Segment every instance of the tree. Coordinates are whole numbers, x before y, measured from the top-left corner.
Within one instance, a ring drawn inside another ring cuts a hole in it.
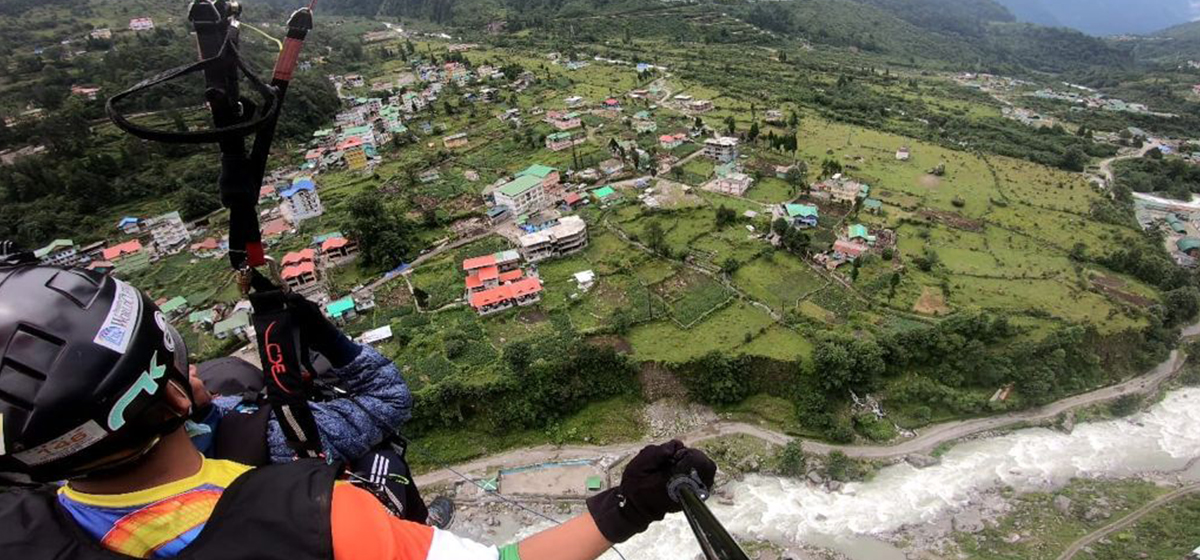
[[[735,135],[736,131],[736,122],[732,116],[727,116],[724,122],[726,126],[727,135],[731,136]]]
[[[194,220],[222,207],[220,201],[214,189],[204,190],[198,189],[192,186],[187,186],[179,191],[179,210],[181,217],[185,220]]]
[[[821,175],[823,178],[830,177],[839,173],[843,172],[843,166],[838,161],[831,159],[826,159],[822,162],[821,171]]]
[[[807,364],[811,369],[810,374],[817,379],[817,383],[828,394],[842,393],[849,390],[860,392],[870,390],[886,369],[883,350],[873,339],[858,339],[847,335],[831,334],[816,343],[811,362]]]
[[[780,474],[793,478],[800,478],[804,476],[806,471],[806,459],[801,442],[796,439],[787,443],[781,452],[779,463]]]
[[[894,299],[898,287],[901,281],[901,278],[899,272],[893,272],[889,280],[889,293],[888,297],[889,301]]]
[[[1071,171],[1079,172],[1084,170],[1087,160],[1087,156],[1079,146],[1071,146],[1063,153],[1059,163],[1059,167]]]
[[[691,395],[698,401],[710,404],[733,404],[739,402],[751,394],[752,388],[745,373],[745,358],[732,358],[720,352],[714,351],[689,364],[687,382]]]
[[[736,211],[723,205],[717,209],[715,221],[717,229],[722,229],[736,222],[737,218]]]
[[[785,181],[792,187],[791,192],[795,194],[802,191],[808,192],[807,173],[807,164],[802,161],[798,161],[785,173]]]
[[[783,235],[790,227],[790,225],[786,219],[782,217],[775,220],[772,224],[772,231],[777,235]]]
[[[656,220],[649,223],[644,232],[644,237],[646,245],[652,250],[660,254],[666,254],[668,248],[665,242],[665,233],[660,223]]]
[[[727,275],[731,275],[736,272],[741,265],[742,264],[732,257],[728,257],[723,261],[721,265],[721,272]]]
[[[760,129],[757,121],[753,122],[749,131],[746,137],[752,142],[756,140],[760,133]]]
[[[402,211],[387,207],[379,196],[372,192],[364,192],[350,199],[348,203],[348,212],[347,233],[358,242],[364,263],[370,266],[393,266],[403,261],[412,250],[415,240],[415,227]]]
[[[1163,160],[1163,153],[1160,148],[1154,147],[1147,151],[1145,155],[1146,158],[1154,160]]]
[[[524,341],[516,341],[506,346],[503,351],[503,358],[513,372],[520,373],[525,372],[528,368],[532,361],[532,348],[528,342]]]

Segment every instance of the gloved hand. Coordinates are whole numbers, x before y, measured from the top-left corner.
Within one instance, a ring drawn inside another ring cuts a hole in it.
[[[317,304],[296,293],[289,293],[286,297],[287,303],[291,311],[303,343],[309,348],[325,356],[334,367],[341,367],[352,362],[359,352],[359,347],[352,342],[333,322],[328,319]]]
[[[669,497],[667,488],[670,481],[676,473],[696,473],[707,489],[712,487],[717,468],[714,462],[701,451],[687,447],[676,439],[665,444],[647,446],[626,466],[619,485],[587,499],[587,506],[602,535],[611,543],[620,543],[646,530],[651,522],[662,520],[666,514],[682,511],[682,505]]]

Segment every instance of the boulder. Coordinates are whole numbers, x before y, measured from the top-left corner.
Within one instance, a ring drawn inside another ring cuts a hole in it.
[[[1053,507],[1063,515],[1069,515],[1072,503],[1071,499],[1065,496],[1060,495],[1055,497],[1053,500]]]
[[[952,523],[954,530],[967,533],[977,533],[981,531],[985,528],[981,514],[979,512],[967,510],[954,515]]]
[[[824,479],[819,473],[815,471],[809,472],[807,477],[809,481],[815,484],[819,485],[823,483]]]
[[[940,459],[929,455],[921,454],[910,454],[905,456],[905,461],[917,469],[921,469],[933,466],[940,463]]]
[[[835,480],[830,480],[827,484],[828,490],[832,492],[837,492],[841,490],[844,486],[842,482]]]

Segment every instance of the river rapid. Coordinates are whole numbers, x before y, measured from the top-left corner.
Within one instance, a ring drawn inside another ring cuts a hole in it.
[[[1008,485],[1019,491],[1045,490],[1064,484],[1073,477],[1114,478],[1135,476],[1143,473],[1183,470],[1194,457],[1200,457],[1200,387],[1171,391],[1162,401],[1143,412],[1124,419],[1078,424],[1070,434],[1042,428],[1022,429],[1008,434],[965,442],[943,454],[940,464],[919,470],[904,462],[881,469],[869,482],[849,483],[837,492],[793,480],[766,476],[750,476],[728,487],[734,505],[709,504],[735,536],[787,545],[801,543],[835,549],[852,558],[887,560],[904,557],[900,551],[876,538],[912,525],[926,523],[956,511],[984,492]],[[700,553],[684,517],[676,514],[620,547],[628,560],[690,560]],[[618,558],[610,552],[605,558]]]

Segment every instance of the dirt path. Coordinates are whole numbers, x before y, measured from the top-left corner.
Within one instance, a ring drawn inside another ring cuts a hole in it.
[[[1184,356],[1176,349],[1168,359],[1145,374],[1119,384],[1070,397],[1039,408],[992,417],[948,422],[921,429],[916,437],[891,445],[836,445],[799,438],[807,452],[825,455],[833,451],[840,451],[851,457],[874,460],[895,460],[910,454],[931,452],[939,445],[982,432],[1001,429],[1024,423],[1035,423],[1049,420],[1066,411],[1108,401],[1127,394],[1145,394],[1155,390],[1183,366]],[[466,463],[455,467],[458,472],[482,471],[502,467],[513,467],[552,461],[626,455],[640,450],[646,442],[598,446],[570,446],[558,447],[547,445],[516,450]],[[776,445],[783,445],[797,438],[765,428],[738,422],[718,422],[678,437],[689,444],[730,435],[748,435]],[[416,477],[419,484],[426,485],[445,483],[458,479],[456,475],[445,468]],[[1185,337],[1200,331],[1196,324],[1184,330]]]
[[[1195,483],[1174,491],[1158,498],[1122,518],[1083,537],[1076,541],[1058,557],[1058,560],[1069,560],[1086,547],[1091,545],[1111,534],[1129,527],[1145,516],[1162,506],[1181,498],[1200,492],[1200,483]]]
[[[1115,180],[1115,176],[1112,170],[1112,164],[1120,160],[1140,158],[1145,156],[1152,149],[1161,147],[1161,143],[1156,140],[1149,140],[1137,153],[1121,156],[1117,156],[1101,161],[1099,166],[1102,177],[1105,181],[1107,186],[1111,187]]]

